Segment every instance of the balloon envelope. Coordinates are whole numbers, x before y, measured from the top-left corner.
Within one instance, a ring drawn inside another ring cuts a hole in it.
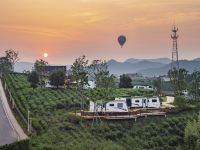
[[[121,47],[125,44],[126,40],[126,37],[124,35],[120,35],[118,38],[118,41],[121,46]]]

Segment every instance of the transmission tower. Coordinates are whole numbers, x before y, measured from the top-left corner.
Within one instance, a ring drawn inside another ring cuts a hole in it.
[[[173,41],[172,57],[171,67],[171,71],[173,69],[178,69],[179,71],[179,66],[178,51],[178,47],[177,40],[179,36],[177,35],[178,29],[179,28],[176,28],[175,24],[172,29],[172,33],[171,37]]]

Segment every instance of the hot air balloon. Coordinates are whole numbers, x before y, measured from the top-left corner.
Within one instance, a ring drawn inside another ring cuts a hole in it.
[[[121,47],[125,44],[126,40],[126,37],[124,35],[120,35],[118,38],[118,41],[121,46]]]

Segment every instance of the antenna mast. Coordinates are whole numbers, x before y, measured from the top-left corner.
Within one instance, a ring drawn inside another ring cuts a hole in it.
[[[172,57],[171,70],[176,69],[180,70],[179,69],[179,65],[178,52],[178,47],[177,40],[179,36],[178,34],[177,36],[178,28],[176,28],[175,24],[172,29],[172,33],[171,37],[173,41]]]

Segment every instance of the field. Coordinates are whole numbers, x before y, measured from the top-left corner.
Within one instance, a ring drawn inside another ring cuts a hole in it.
[[[33,90],[30,86],[25,75],[21,74],[8,74],[6,77],[6,81],[10,89],[18,107],[24,116],[27,116],[27,111],[30,110],[32,119],[33,127],[35,130],[31,137],[31,149],[48,150],[82,149],[80,150],[89,149],[100,150],[121,149],[139,149],[157,149],[161,150],[174,149],[178,146],[183,143],[183,139],[184,129],[187,121],[196,116],[196,112],[191,112],[178,115],[180,116],[172,115],[168,119],[162,118],[150,118],[136,122],[131,121],[109,122],[101,122],[92,126],[91,122],[87,122],[73,115],[76,105],[76,108],[80,106],[81,99],[74,90],[66,89],[53,90],[53,89],[38,88]],[[154,93],[145,91],[129,89],[117,89],[115,92],[117,96],[134,96],[151,95]]]

